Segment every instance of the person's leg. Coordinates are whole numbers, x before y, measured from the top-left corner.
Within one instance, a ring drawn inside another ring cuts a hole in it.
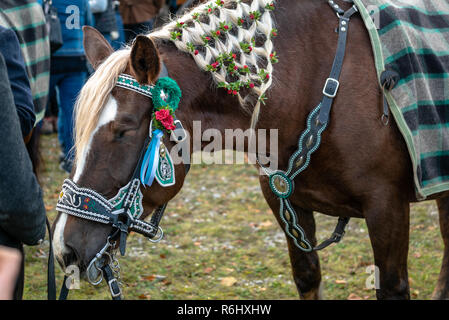
[[[73,115],[73,111],[76,99],[86,79],[86,72],[75,72],[66,74],[59,87],[60,107],[59,111],[60,117],[59,121],[60,139],[62,142],[62,149],[68,160],[73,160],[73,150],[72,150],[74,142],[73,135],[74,122]]]
[[[112,41],[111,33],[102,33],[103,36],[110,44]]]
[[[124,25],[124,31],[127,44],[128,43],[132,42],[132,41],[136,36],[140,34],[144,34],[148,33],[152,30],[153,26],[154,19],[141,23],[137,24],[128,24]]]
[[[9,300],[13,298],[14,291],[17,281],[19,275],[22,258],[22,255],[18,249],[8,247],[0,246],[0,300]],[[21,291],[19,287],[17,291]],[[21,293],[19,297],[15,298],[21,298]],[[22,286],[23,288],[23,281]]]
[[[41,131],[42,134],[50,134],[56,132],[57,130],[55,125],[57,121],[57,116],[58,114],[57,109],[55,112],[55,105],[57,108],[57,95],[56,91],[57,81],[57,75],[51,73],[50,80],[49,93],[49,97],[46,108],[45,116],[42,122],[42,126]]]
[[[138,34],[137,31],[136,26],[139,26],[135,24],[125,24],[124,27],[125,42],[129,44],[137,35]]]
[[[116,18],[118,34],[118,38],[112,40],[112,45],[115,51],[119,49],[124,45],[125,41],[125,35],[124,30],[123,21],[119,12],[117,10],[116,13]]]

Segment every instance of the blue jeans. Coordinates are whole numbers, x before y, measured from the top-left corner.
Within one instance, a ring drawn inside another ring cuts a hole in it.
[[[77,96],[85,82],[87,76],[86,72],[69,72],[63,73],[51,74],[50,81],[50,88],[58,88],[55,92],[57,96],[59,108],[58,121],[58,136],[61,147],[64,154],[67,159],[73,160],[74,152],[73,148],[74,142],[73,134],[74,126],[73,111]]]
[[[123,28],[123,22],[120,14],[117,10],[116,13],[117,28],[119,33],[119,38],[111,41],[111,44],[115,51],[121,48],[125,45],[125,34]]]

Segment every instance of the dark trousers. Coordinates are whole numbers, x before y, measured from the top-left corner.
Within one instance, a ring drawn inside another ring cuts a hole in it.
[[[137,35],[141,34],[145,34],[151,31],[153,27],[153,23],[154,19],[149,20],[149,21],[137,24],[124,24],[124,31],[126,43],[131,43],[134,38],[136,38]]]

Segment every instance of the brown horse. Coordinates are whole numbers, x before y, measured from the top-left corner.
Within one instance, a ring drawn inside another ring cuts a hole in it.
[[[295,179],[296,187],[291,202],[309,239],[316,243],[313,211],[336,217],[353,217],[366,219],[380,281],[377,297],[381,299],[410,299],[407,267],[410,203],[416,201],[410,158],[404,141],[394,122],[385,127],[380,120],[383,98],[378,84],[369,37],[360,16],[354,16],[348,37],[347,53],[340,81],[341,87],[333,107],[329,126],[323,134],[321,147],[314,153],[310,166]],[[273,41],[280,60],[273,72],[273,84],[268,92],[266,105],[262,106],[257,128],[279,129],[279,169],[285,169],[289,158],[296,148],[299,134],[304,130],[307,116],[321,99],[323,85],[329,73],[337,43],[336,18],[326,1],[306,0],[283,0],[276,3],[278,7],[274,13],[280,35]],[[152,83],[159,77],[161,60],[182,90],[183,96],[177,114],[187,131],[192,134],[193,121],[201,121],[202,129],[217,128],[224,134],[225,129],[248,129],[252,115],[242,109],[237,98],[211,85],[210,75],[200,70],[191,56],[181,52],[169,41],[151,40],[151,36],[137,36],[130,50],[115,53],[101,35],[93,29],[86,27],[84,44],[88,58],[99,73],[114,72],[114,67],[131,75],[142,83]],[[78,121],[77,126],[93,132],[90,141],[81,152],[72,176],[79,186],[90,188],[110,198],[130,179],[148,131],[152,106],[150,99],[135,92],[114,86],[112,81],[101,112],[97,117],[94,127],[89,129]],[[84,271],[88,263],[104,244],[111,227],[65,215],[60,213],[54,225],[55,251],[62,266],[76,262]],[[304,253],[287,237],[294,281],[302,299],[320,299],[321,274],[318,253]],[[434,197],[438,201],[441,229],[445,245],[443,263],[434,298],[449,299],[449,199],[446,193]],[[176,185],[166,188],[156,185],[143,190],[145,215],[175,196],[182,186],[185,174],[183,164],[175,166]],[[260,183],[264,197],[281,225],[278,200],[271,191],[266,176],[260,175]],[[101,95],[101,75],[98,73],[92,93]],[[165,138],[165,144],[170,150],[175,144]]]

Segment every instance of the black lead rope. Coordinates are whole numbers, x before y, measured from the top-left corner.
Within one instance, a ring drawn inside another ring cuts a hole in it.
[[[49,250],[47,276],[47,299],[50,300],[56,300],[56,287],[55,274],[54,259],[54,255],[52,243],[52,236],[50,224],[48,218],[46,218],[46,225],[49,236]]]

